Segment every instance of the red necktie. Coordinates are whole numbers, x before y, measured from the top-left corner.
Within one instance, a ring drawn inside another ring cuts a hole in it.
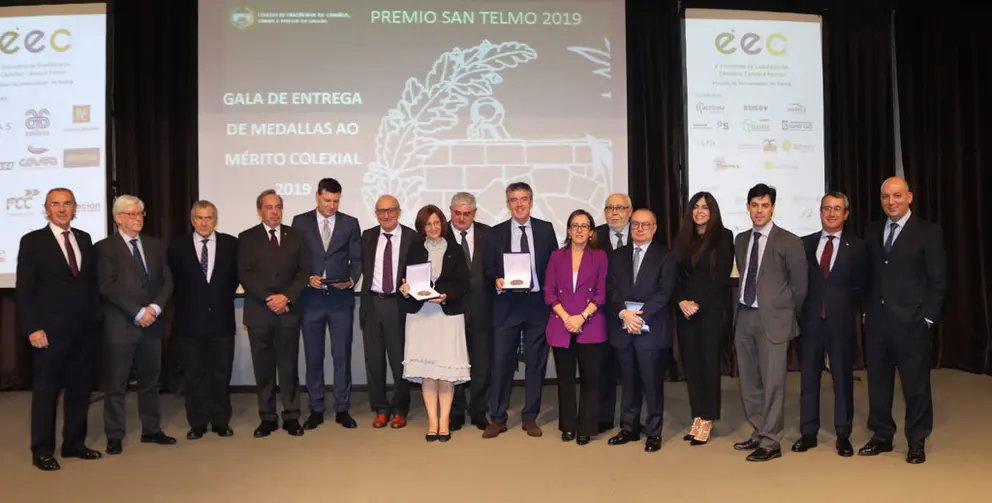
[[[276,236],[276,232],[273,228],[269,230],[270,237],[269,241],[271,246],[273,250],[274,255],[278,255],[279,249],[279,242]]]
[[[64,240],[65,247],[66,247],[68,263],[72,274],[75,278],[78,278],[79,272],[78,264],[72,244],[69,236],[71,231],[63,231],[62,233]]]
[[[835,236],[829,235],[827,237],[828,240],[824,247],[823,251],[820,258],[820,269],[823,275],[824,279],[828,279],[830,272],[830,265],[833,253],[833,246],[832,242]],[[821,308],[821,318],[826,318],[825,300]]]

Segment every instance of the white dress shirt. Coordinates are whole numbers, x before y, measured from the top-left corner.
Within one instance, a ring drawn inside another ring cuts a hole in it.
[[[744,257],[745,261],[748,261],[755,241],[754,234],[756,233],[761,235],[758,245],[758,263],[754,264],[746,263],[746,267],[740,277],[742,281],[739,296],[739,303],[746,305],[744,301],[744,294],[745,292],[744,283],[747,277],[747,271],[752,267],[756,267],[756,279],[759,272],[764,253],[766,248],[770,233],[774,224],[773,222],[770,222],[761,228],[752,228],[752,235],[749,241],[747,252]],[[754,303],[749,307],[759,308],[756,294]]]
[[[630,228],[629,222],[624,228],[619,231],[613,229],[607,225],[607,228],[609,232],[609,238],[611,245],[611,249],[616,250],[618,247],[619,238],[616,235],[617,231],[621,233],[623,242],[625,245],[630,243],[630,236],[629,232]]]
[[[895,234],[893,238],[893,246],[903,230],[911,215],[911,211],[907,211],[905,215],[897,221],[894,222],[898,224],[898,226],[895,231]],[[891,225],[893,222],[890,218],[885,220],[885,227],[883,230],[883,244],[888,241],[888,236],[891,231]]]
[[[130,237],[120,231],[119,234],[124,241],[129,252],[133,255],[133,248],[131,244],[131,239],[137,239],[137,248],[139,249],[146,272],[150,275],[151,273],[148,268],[146,254],[143,248],[142,240],[140,234]],[[161,307],[156,304],[151,304],[149,305],[155,312],[158,317],[162,311]],[[142,308],[135,316],[134,320],[136,323],[140,319],[143,312]]]
[[[276,230],[275,235],[277,243],[281,244],[281,224],[274,227],[270,227],[266,224],[263,223],[263,227],[265,231],[267,240],[271,240],[272,234],[269,232],[272,230]]]
[[[833,250],[829,266],[829,270],[832,270],[838,254],[842,231],[840,231],[834,234],[827,233],[826,231],[821,231],[821,236],[817,247],[816,254],[817,264],[819,264],[826,245],[828,236],[834,236],[833,243]]]
[[[470,254],[473,260],[475,256],[474,239],[474,222],[465,231],[466,233],[465,238],[468,242],[468,246]],[[454,234],[456,242],[462,247],[462,240],[461,231],[451,225],[451,230]]]
[[[206,248],[207,246],[208,263],[206,277],[206,281],[209,283],[212,276],[216,255],[216,233],[212,232],[206,239],[195,232],[193,234],[193,239],[197,263],[199,263],[203,247],[203,240],[207,239]]]
[[[392,268],[393,290],[389,292],[383,292],[382,287],[382,277],[383,269],[382,265],[387,239],[384,235],[386,233],[380,225],[380,233],[377,243],[373,273],[373,280],[370,288],[372,292],[388,294],[396,292],[401,282],[401,278],[398,274],[398,269],[402,229],[398,224],[393,230],[389,232],[391,236],[389,240],[392,244]]]
[[[63,229],[52,223],[48,226],[55,236],[63,255],[66,260],[67,265],[69,264],[68,257],[68,253],[65,244],[65,240],[62,233],[69,230],[69,240],[74,252],[77,268],[81,270],[82,266],[82,260],[81,252],[74,234],[71,229]]]
[[[538,276],[536,269],[536,260],[534,238],[533,228],[531,224],[531,220],[529,217],[526,223],[521,224],[512,219],[510,220],[511,228],[511,252],[521,252],[520,243],[520,239],[522,235],[521,225],[526,228],[532,273],[532,292],[536,292],[540,291]]]

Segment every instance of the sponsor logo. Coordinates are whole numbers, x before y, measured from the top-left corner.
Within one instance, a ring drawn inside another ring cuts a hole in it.
[[[793,103],[787,106],[787,112],[798,115],[802,115],[806,114],[807,109],[803,104],[799,103]]]
[[[8,132],[12,130],[12,123],[8,122],[0,122],[0,137],[2,137],[4,132]]]
[[[765,105],[743,105],[743,111],[748,112],[764,112],[768,110],[768,107]]]
[[[238,29],[245,29],[252,26],[255,22],[256,17],[254,12],[250,9],[246,7],[236,7],[231,11],[230,20],[231,25]]]
[[[45,155],[50,151],[46,148],[38,148],[28,145],[27,150],[32,155],[21,158],[18,164],[23,168],[32,169],[54,168],[58,166],[58,159],[51,155]]]
[[[77,168],[98,167],[100,164],[100,148],[76,148],[74,149],[65,149],[63,152],[63,164],[65,168]]]
[[[14,197],[8,197],[6,200],[6,209],[9,214],[29,214],[33,208],[32,207],[32,202],[41,192],[37,189],[26,189],[23,195]]]
[[[739,169],[741,165],[735,164],[731,164],[727,163],[723,157],[715,157],[714,160],[714,168],[719,170],[722,169]]]
[[[775,139],[764,139],[762,143],[762,151],[768,153],[774,153],[778,151]]]
[[[783,131],[812,131],[813,127],[812,122],[794,121],[783,120],[781,124]]]
[[[781,56],[787,52],[787,36],[773,32],[764,37],[752,32],[745,33],[738,39],[735,30],[717,34],[714,43],[717,51],[726,55],[734,54],[739,48],[743,54],[754,56],[766,51],[773,56]]]
[[[0,250],[0,263],[5,263],[6,261],[6,250]]]
[[[72,123],[77,124],[86,123],[90,123],[91,109],[91,105],[73,105],[73,112]]]
[[[792,164],[775,163],[771,160],[766,160],[764,163],[764,169],[798,169],[798,165]]]
[[[766,119],[757,120],[747,119],[743,123],[743,127],[744,131],[749,132],[771,132],[771,127],[769,121]]]
[[[722,98],[722,95],[718,93],[701,92],[697,93],[694,93],[694,96],[699,99],[713,99]]]
[[[707,104],[703,102],[697,102],[695,108],[697,112],[701,114],[706,113],[720,113],[725,112],[726,108],[722,105]]]
[[[716,147],[716,141],[711,139],[703,139],[703,140],[698,141],[697,146],[701,148],[712,148]]]
[[[101,211],[102,207],[102,203],[88,202],[84,202],[82,203],[77,203],[76,208],[76,212],[97,212]]]
[[[18,53],[22,48],[30,53],[36,54],[50,48],[56,52],[65,52],[72,48],[71,39],[72,35],[69,30],[62,28],[54,30],[50,35],[39,29],[34,29],[22,35],[19,31],[15,30],[0,33],[0,53],[10,55]]]
[[[29,130],[24,134],[27,136],[46,136],[50,134],[48,130],[51,124],[49,117],[49,111],[43,108],[44,109],[31,109],[25,112],[25,127]]]
[[[757,143],[746,143],[738,145],[738,151],[741,153],[760,153],[762,150],[762,145]]]
[[[703,123],[693,123],[691,129],[696,130],[711,130],[712,128],[709,124]]]
[[[813,153],[815,150],[814,146],[810,144],[800,143],[795,143],[790,140],[785,140],[782,144],[782,150],[786,152],[794,152],[792,151],[803,153]]]
[[[13,170],[13,168],[15,164],[15,162],[11,161],[0,161],[0,171],[8,171]]]

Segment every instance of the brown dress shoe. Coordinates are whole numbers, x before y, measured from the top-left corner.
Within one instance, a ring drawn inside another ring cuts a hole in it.
[[[399,429],[404,427],[408,424],[405,416],[400,415],[392,416],[392,420],[390,426],[393,429]]]
[[[384,428],[388,423],[388,417],[383,414],[377,414],[372,424],[373,428]]]
[[[487,439],[494,438],[502,433],[507,431],[507,427],[505,422],[494,422],[496,421],[490,423],[485,429],[483,433],[482,438]]]
[[[525,421],[522,423],[522,427],[530,437],[541,437],[543,433],[541,429],[534,420],[529,421]]]

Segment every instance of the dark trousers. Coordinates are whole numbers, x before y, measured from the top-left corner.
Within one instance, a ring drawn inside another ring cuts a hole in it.
[[[642,409],[642,403],[646,402],[647,416],[643,424],[645,436],[660,437],[662,426],[662,415],[664,407],[664,374],[669,352],[668,350],[650,350],[636,349],[632,341],[627,347],[617,349],[622,374],[621,425],[623,431],[634,434],[640,434],[641,425],[640,420]]]
[[[611,344],[607,343],[602,345],[601,350],[601,365],[599,389],[598,423],[613,425],[615,420],[616,410],[617,388],[620,374],[619,361],[616,350]]]
[[[187,420],[192,429],[205,429],[209,423],[216,429],[230,426],[232,411],[229,389],[232,373],[235,343],[234,334],[226,330],[218,333],[204,334],[183,334],[178,341],[184,366],[184,397]]]
[[[680,346],[682,352],[691,412],[692,417],[710,421],[719,420],[721,412],[721,379],[720,362],[724,346],[727,325],[725,313],[721,311],[706,313],[701,311],[688,320],[679,311],[676,316]]]
[[[852,431],[853,413],[853,374],[854,312],[841,320],[827,319],[804,320],[802,333],[799,339],[801,370],[800,429],[802,435],[816,437],[820,427],[820,392],[825,353],[829,355],[834,393],[834,420],[836,436],[844,438],[849,437]]]
[[[933,334],[923,319],[913,322],[907,322],[897,319],[884,308],[866,316],[866,361],[869,391],[869,412],[868,427],[874,434],[875,438],[891,441],[896,433],[896,426],[891,413],[894,390],[895,371],[898,366],[906,406],[905,423],[905,434],[910,445],[921,445],[932,432],[933,424],[933,411],[930,381],[931,348]]]
[[[494,356],[491,391],[491,417],[493,421],[506,423],[514,375],[517,364],[517,354],[522,334],[524,343],[525,373],[525,402],[521,414],[523,421],[535,421],[540,411],[543,381],[546,374],[548,348],[545,332],[549,311],[540,293],[506,293],[512,305],[504,319],[498,320],[494,319]]]
[[[452,406],[452,417],[459,417],[467,413],[472,418],[485,418],[489,405],[490,395],[492,358],[493,352],[493,336],[491,323],[484,326],[474,320],[472,313],[466,313],[467,326],[466,333],[470,365],[470,382],[456,386]]]
[[[56,418],[59,392],[64,389],[63,404],[64,418],[62,436],[62,452],[83,449],[87,431],[87,419],[91,387],[92,364],[94,349],[98,343],[98,333],[94,330],[80,333],[46,333],[50,347],[41,349],[33,348],[34,364],[31,411],[31,450],[33,456],[54,456],[56,436]]]
[[[350,395],[352,384],[351,367],[353,336],[354,303],[332,304],[340,300],[322,296],[312,296],[302,313],[302,335],[306,366],[306,385],[309,402],[309,408],[313,413],[324,414],[326,410],[325,403],[325,386],[324,367],[327,326],[330,330],[329,335],[333,368],[333,395],[335,412],[349,411],[350,405]]]
[[[276,389],[278,376],[278,393],[283,409],[281,414],[283,421],[299,420],[300,411],[298,387],[299,383],[298,374],[299,326],[283,326],[277,318],[270,325],[248,326],[249,339],[256,385],[260,420],[271,422],[279,422],[276,410]]]
[[[406,416],[410,406],[410,384],[403,377],[403,367],[405,336],[405,318],[400,311],[399,298],[394,296],[381,297],[374,294],[365,316],[363,328],[363,337],[370,407],[376,414]],[[394,392],[391,401],[387,399],[387,356],[393,379]]]
[[[104,407],[105,432],[108,440],[122,440],[126,437],[125,406],[125,396],[132,367],[137,384],[139,418],[142,426],[142,435],[152,435],[161,432],[161,415],[159,399],[162,346],[162,338],[161,331],[150,332],[146,329],[141,329],[141,335],[134,339],[116,340],[108,333],[108,340],[105,344],[105,372],[106,377]]]
[[[576,433],[581,436],[593,436],[598,433],[599,405],[599,385],[602,362],[602,348],[606,344],[577,344],[576,336],[572,333],[570,345],[566,348],[552,347],[558,381],[559,431]],[[580,398],[576,398],[576,367],[578,365]]]

